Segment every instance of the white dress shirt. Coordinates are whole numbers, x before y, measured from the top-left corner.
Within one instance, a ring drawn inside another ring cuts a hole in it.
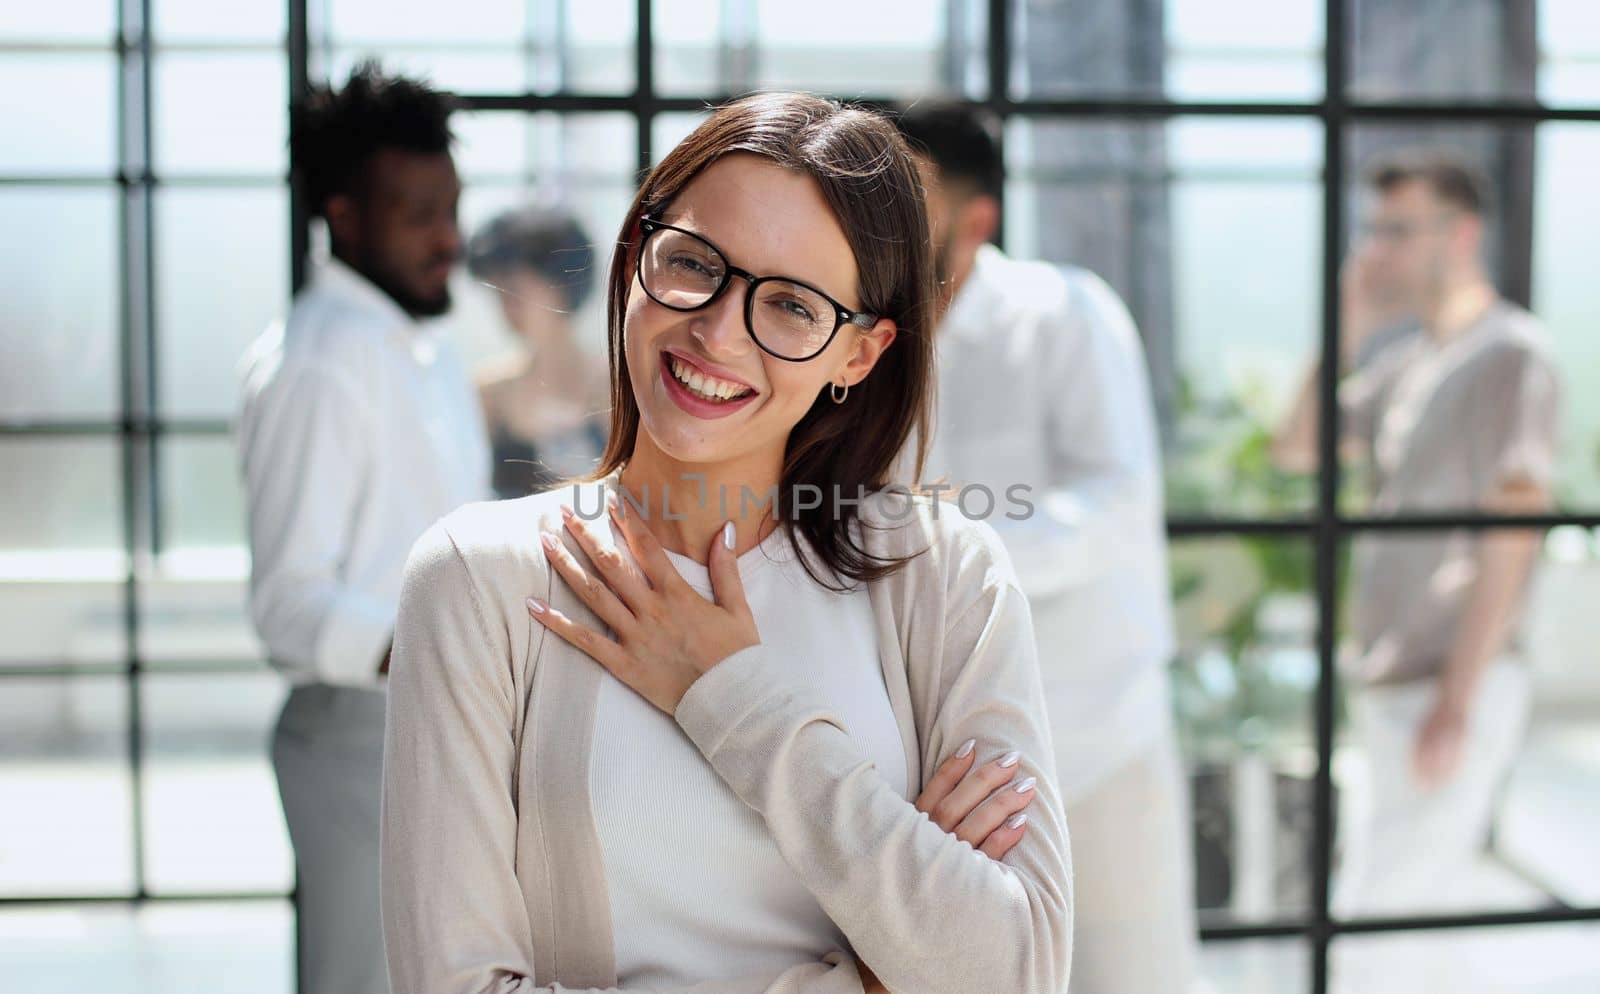
[[[295,683],[381,686],[378,668],[393,631],[404,562],[415,540],[436,520],[463,503],[489,498],[490,458],[482,411],[470,381],[437,322],[415,320],[375,285],[338,260],[329,260],[297,297],[286,321],[273,325],[249,348],[242,362],[243,392],[239,439],[252,557],[250,612],[272,662]]]
[[[992,246],[984,246],[944,319],[938,335],[938,412],[924,482],[947,475],[955,486],[981,484],[994,494],[994,512],[986,517],[1005,541],[1031,605],[1064,800],[1080,799],[1171,729],[1166,667],[1174,645],[1164,525],[1160,453],[1142,347],[1123,302],[1100,278],[1085,270],[1012,260]],[[961,505],[969,516],[982,516],[988,501],[976,490]],[[1007,496],[1015,484],[1025,484],[1032,514],[1019,521],[1028,509]]]

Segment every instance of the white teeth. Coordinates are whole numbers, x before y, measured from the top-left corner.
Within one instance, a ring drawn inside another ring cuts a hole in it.
[[[706,399],[723,401],[747,393],[748,389],[740,385],[706,376],[676,357],[669,354],[669,366],[674,376],[692,392]]]

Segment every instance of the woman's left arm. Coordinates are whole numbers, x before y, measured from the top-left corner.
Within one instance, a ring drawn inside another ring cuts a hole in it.
[[[767,824],[786,860],[889,991],[923,994],[967,994],[975,990],[1057,994],[1065,990],[1071,957],[1072,885],[1068,836],[1059,795],[1029,610],[999,539],[988,526],[957,529],[951,538],[967,563],[941,637],[913,637],[912,649],[939,653],[938,660],[913,660],[939,674],[932,742],[977,741],[979,763],[1018,750],[1017,777],[1036,776],[1038,795],[1028,812],[1028,830],[1004,861],[996,861],[941,828],[894,790],[875,768],[839,717],[793,669],[783,665],[737,620],[747,615],[732,553],[713,548],[710,565],[718,602],[680,600],[679,578],[644,529],[619,520],[646,577],[632,576],[579,526],[573,530],[605,579],[599,584],[572,560],[554,559],[556,568],[587,597],[612,598],[598,613],[620,634],[616,642],[545,611],[534,614],[674,717],[721,777]],[[713,612],[729,612],[720,626]]]

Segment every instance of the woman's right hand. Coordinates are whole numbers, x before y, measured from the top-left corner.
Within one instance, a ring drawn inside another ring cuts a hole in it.
[[[970,740],[942,763],[915,803],[916,809],[929,815],[932,821],[993,859],[1000,860],[1019,842],[1026,830],[1027,815],[1023,811],[1036,796],[1035,777],[1014,778],[1020,754],[1012,750],[993,760],[975,766],[977,758],[976,742]]]

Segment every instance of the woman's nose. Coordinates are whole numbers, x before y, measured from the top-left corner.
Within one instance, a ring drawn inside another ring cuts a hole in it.
[[[735,357],[749,354],[755,347],[745,325],[746,294],[750,292],[749,281],[735,276],[720,297],[709,306],[695,313],[690,332],[700,343],[710,357],[722,356]]]

